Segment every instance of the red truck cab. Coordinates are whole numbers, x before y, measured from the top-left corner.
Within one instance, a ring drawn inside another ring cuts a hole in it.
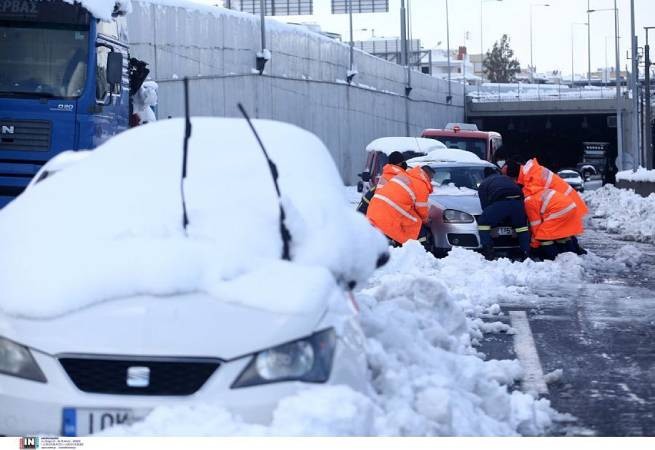
[[[502,146],[502,137],[499,133],[492,131],[480,131],[475,124],[450,123],[443,129],[427,129],[422,132],[421,137],[439,140],[449,148],[455,148],[472,152],[482,159],[492,162],[495,151]]]

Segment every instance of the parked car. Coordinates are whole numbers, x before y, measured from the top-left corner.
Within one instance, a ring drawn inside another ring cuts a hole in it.
[[[192,118],[187,177],[180,191],[184,120],[176,119],[148,124],[118,135],[56,175],[36,183],[0,212],[0,286],[0,435],[90,435],[115,425],[137,422],[157,406],[209,404],[224,407],[249,422],[268,423],[280,399],[317,384],[346,385],[361,391],[369,388],[363,335],[351,290],[389,257],[386,239],[345,203],[342,181],[328,151],[316,136],[289,124],[263,120],[253,121],[270,156],[276,164],[284,207],[294,215],[288,224],[291,258],[283,261],[280,207],[269,165],[245,120],[221,118]],[[307,192],[305,168],[310,167],[319,192]],[[183,198],[186,202],[188,226],[183,227]]]
[[[572,187],[578,191],[584,192],[584,188],[585,184],[583,179],[579,172],[572,170],[566,169],[558,171],[558,175],[568,183]]]
[[[376,139],[367,145],[366,150],[368,155],[364,170],[359,174],[360,180],[357,186],[358,192],[366,193],[371,187],[376,185],[382,172],[382,168],[387,164],[389,155],[394,152],[398,151],[404,155],[405,159],[410,159],[419,156],[423,156],[435,150],[446,149],[445,145],[437,140],[411,137],[386,137]]]
[[[481,250],[477,221],[482,209],[477,190],[484,177],[485,168],[498,169],[496,165],[482,160],[470,152],[456,149],[449,149],[431,153],[424,157],[418,157],[408,161],[408,166],[427,165],[433,168],[435,172],[433,179],[434,192],[430,197],[430,224],[434,245],[433,253],[438,257],[446,256],[453,247],[462,247],[474,250]],[[511,256],[519,250],[518,240],[515,232],[511,226],[500,226],[492,229],[491,233],[496,253],[500,256]]]
[[[599,174],[598,170],[594,165],[581,163],[582,164],[578,164],[577,168],[577,172],[579,172],[582,176],[583,180],[586,181],[590,179],[591,177]]]

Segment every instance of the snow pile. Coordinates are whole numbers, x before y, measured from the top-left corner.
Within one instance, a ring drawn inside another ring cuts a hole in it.
[[[106,21],[110,21],[114,13],[122,15],[130,13],[132,10],[131,0],[63,0],[69,4],[78,3],[88,10],[94,17]]]
[[[645,198],[635,193],[631,190],[619,189],[609,185],[605,185],[600,189],[586,193],[584,197],[590,209],[596,225],[600,228],[619,235],[624,239],[645,242],[655,242],[655,193]]]
[[[655,170],[648,170],[640,166],[639,168],[634,171],[632,170],[621,171],[616,174],[616,180],[618,181],[622,180],[626,181],[639,182],[655,182]]]
[[[543,263],[513,263],[505,259],[488,263],[477,253],[456,248],[446,259],[436,260],[417,243],[410,243],[403,248],[393,249],[389,264],[376,272],[367,287],[357,294],[363,328],[367,338],[367,358],[371,370],[370,391],[368,397],[343,386],[323,386],[313,387],[281,401],[274,413],[272,423],[266,426],[248,424],[223,409],[207,406],[182,406],[158,408],[146,420],[131,427],[109,430],[110,434],[135,435],[326,435],[347,436],[360,435],[421,436],[444,435],[542,435],[555,421],[564,418],[551,408],[549,402],[509,388],[521,377],[522,369],[517,361],[482,360],[472,345],[481,335],[481,314],[500,314],[499,301],[511,298],[515,303],[548,280],[579,282],[582,272],[582,259],[574,255]]]
[[[184,188],[189,220],[186,236],[183,229],[180,184],[184,120],[178,119],[156,122],[124,132],[97,149],[86,158],[29,189],[0,212],[0,312],[23,317],[52,317],[99,302],[141,294],[170,295],[202,291],[224,300],[287,313],[316,306],[336,283],[363,282],[374,269],[378,256],[386,251],[386,240],[347,204],[338,172],[327,150],[314,135],[291,125],[269,121],[254,122],[278,169],[288,225],[292,236],[291,251],[294,263],[281,262],[282,242],[279,229],[279,204],[266,160],[244,119],[193,118],[188,161],[188,175]],[[275,292],[278,300],[269,302],[270,292]],[[300,279],[307,281],[301,287],[292,281]],[[306,189],[311,184],[322,189]]]

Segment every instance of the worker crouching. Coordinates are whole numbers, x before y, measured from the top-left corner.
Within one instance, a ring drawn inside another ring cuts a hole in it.
[[[479,186],[478,193],[483,212],[477,220],[482,252],[487,260],[494,260],[495,254],[491,232],[492,228],[500,226],[508,226],[512,227],[517,236],[521,253],[517,259],[526,259],[530,251],[530,234],[524,206],[522,189],[510,177],[496,173],[495,169],[487,167],[485,171],[485,178]]]
[[[434,173],[433,168],[426,166],[413,168],[392,178],[382,186],[378,186],[375,193],[370,202],[367,212],[367,217],[371,223],[388,237],[392,245],[401,245],[410,240],[420,240],[429,249],[427,241],[429,230],[424,226],[429,220],[429,206],[428,199],[433,190],[431,180]]]

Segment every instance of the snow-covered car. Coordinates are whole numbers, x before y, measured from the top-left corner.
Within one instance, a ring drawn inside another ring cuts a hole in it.
[[[583,192],[584,190],[584,181],[580,173],[574,170],[565,169],[558,172],[558,175],[572,187],[578,191]]]
[[[224,407],[250,422],[267,423],[280,399],[316,384],[342,384],[361,391],[368,387],[364,340],[350,289],[364,280],[388,257],[386,240],[346,203],[340,176],[326,148],[313,134],[281,122],[258,120],[253,122],[279,172],[280,203],[267,161],[245,119],[193,118],[186,179],[181,179],[184,120],[176,119],[148,124],[120,134],[47,181],[35,184],[0,212],[0,412],[0,435],[86,435],[141,419],[157,406],[207,404]],[[280,232],[281,206],[290,235],[290,259],[282,258],[285,240]],[[321,190],[306,190],[306,167]]]
[[[390,154],[394,152],[398,152],[402,153],[405,159],[409,159],[420,156],[424,156],[434,151],[447,148],[444,144],[434,139],[410,137],[382,137],[374,140],[366,146],[367,156],[368,154],[364,170],[358,175],[361,179],[357,185],[357,190],[364,193],[368,192],[371,187],[376,185],[384,167],[387,163]]]
[[[41,168],[32,179],[26,188],[29,189],[38,183],[44,180],[58,172],[67,168],[86,158],[91,152],[87,150],[80,151],[67,151],[60,153],[51,159],[45,164]]]
[[[579,172],[582,176],[585,181],[590,179],[591,177],[599,174],[598,170],[594,165],[590,164],[586,164],[582,163],[584,164],[578,164],[577,168],[577,172]]]
[[[418,157],[408,161],[409,166],[428,165],[434,169],[433,183],[434,191],[430,198],[430,226],[432,233],[434,254],[439,257],[444,256],[454,247],[462,247],[475,250],[481,250],[477,221],[477,217],[483,212],[477,190],[484,177],[484,168],[492,168],[498,170],[497,166],[481,159],[471,152],[454,149],[447,149],[431,153],[424,157]],[[516,234],[512,227],[508,225],[493,228],[491,232],[496,252],[500,255],[511,256],[519,248]]]

